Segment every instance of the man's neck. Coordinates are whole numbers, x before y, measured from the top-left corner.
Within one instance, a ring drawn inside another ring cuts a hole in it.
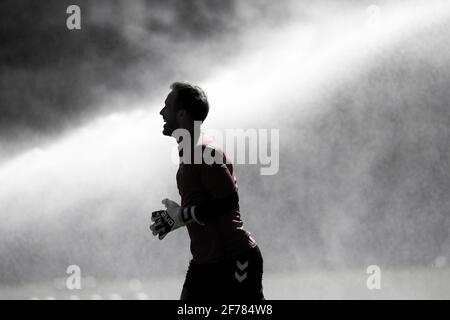
[[[192,147],[194,147],[198,144],[202,134],[201,129],[201,125],[195,124],[197,125],[192,125],[191,127],[187,128],[185,128],[189,133],[191,144]],[[177,142],[179,145],[182,141],[182,140],[181,137]]]

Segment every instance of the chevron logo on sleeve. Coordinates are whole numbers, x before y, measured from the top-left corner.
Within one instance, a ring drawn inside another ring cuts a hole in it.
[[[239,282],[243,282],[247,277],[247,273],[246,271],[248,267],[249,263],[249,261],[248,260],[243,263],[241,263],[238,261],[236,261],[236,265],[237,269],[235,272],[235,277]]]

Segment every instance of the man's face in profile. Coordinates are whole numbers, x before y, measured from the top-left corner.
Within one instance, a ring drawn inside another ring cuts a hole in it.
[[[175,96],[176,94],[172,91],[167,97],[165,101],[165,105],[161,111],[160,112],[160,116],[161,114],[165,123],[163,127],[163,134],[167,136],[171,136],[174,131],[175,130],[179,128],[178,122],[176,118],[175,105]]]

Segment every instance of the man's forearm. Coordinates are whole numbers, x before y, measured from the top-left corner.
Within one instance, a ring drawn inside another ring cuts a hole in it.
[[[205,224],[212,216],[223,214],[238,207],[239,205],[239,198],[237,192],[233,192],[233,193],[226,197],[221,199],[212,199],[207,201],[201,202],[195,205],[190,207],[186,207],[182,208],[182,217],[183,221],[188,221],[193,220],[200,224]]]

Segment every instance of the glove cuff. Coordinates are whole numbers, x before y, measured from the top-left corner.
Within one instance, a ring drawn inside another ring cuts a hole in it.
[[[181,209],[181,220],[182,220],[184,224],[188,224],[194,221],[198,224],[204,226],[205,224],[199,220],[197,218],[195,214],[195,208],[196,206],[195,205],[191,207],[186,207]]]
[[[192,208],[191,206],[191,213],[194,221],[200,225],[203,226],[206,224],[197,219],[196,214],[195,216],[195,211],[196,207],[195,204]]]

